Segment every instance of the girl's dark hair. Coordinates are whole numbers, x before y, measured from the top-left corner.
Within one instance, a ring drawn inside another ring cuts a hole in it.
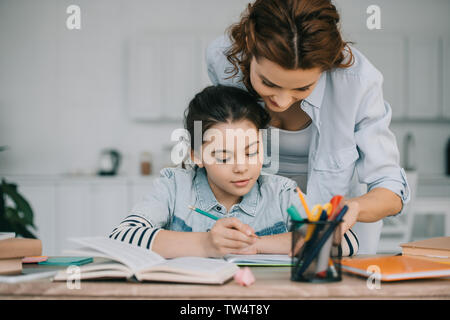
[[[277,64],[287,70],[320,68],[323,72],[335,68],[346,68],[352,65],[354,60],[349,44],[342,39],[339,28],[340,17],[333,3],[329,0],[256,0],[253,4],[249,4],[246,10],[241,16],[241,20],[227,29],[233,43],[226,53],[228,61],[234,66],[225,71],[231,73],[230,78],[235,77],[241,69],[243,75],[242,82],[252,94],[257,95],[250,82],[250,64],[253,57],[257,59],[264,58]],[[345,52],[349,53],[346,58]]]
[[[194,150],[194,121],[201,121],[202,127],[201,135],[203,144],[203,137],[205,132],[215,124],[231,122],[242,120],[247,120],[253,123],[257,129],[263,129],[267,127],[270,121],[270,116],[266,110],[257,102],[256,98],[246,91],[236,87],[218,85],[206,87],[191,100],[184,114],[184,123],[185,129],[190,133],[190,142],[192,150]]]

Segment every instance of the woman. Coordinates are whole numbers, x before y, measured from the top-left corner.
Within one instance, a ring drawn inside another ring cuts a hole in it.
[[[228,36],[221,37],[212,42],[207,49],[206,56],[209,76],[214,84],[236,85],[246,89],[259,98],[272,117],[271,126],[279,129],[278,160],[278,174],[293,178],[307,195],[310,205],[327,202],[336,194],[346,195],[345,202],[349,207],[342,229],[342,234],[352,227],[357,232],[360,242],[360,253],[376,254],[383,217],[399,214],[410,197],[405,172],[399,165],[399,154],[394,135],[389,129],[392,108],[383,99],[381,73],[358,51],[342,40],[338,27],[339,15],[334,5],[328,0],[258,0],[248,6],[239,23],[230,27]]]

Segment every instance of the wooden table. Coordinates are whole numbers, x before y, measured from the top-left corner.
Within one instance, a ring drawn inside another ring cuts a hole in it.
[[[317,284],[294,282],[290,280],[290,267],[253,267],[252,269],[257,281],[249,287],[242,287],[232,280],[223,285],[204,285],[165,283],[137,283],[121,281],[82,281],[79,289],[68,289],[67,282],[53,282],[47,279],[14,284],[0,284],[0,299],[171,299],[239,299],[268,299],[272,300],[281,299],[434,299],[450,299],[450,279],[413,280],[391,283],[381,283],[381,288],[370,290],[366,284],[367,279],[344,274],[341,282]]]

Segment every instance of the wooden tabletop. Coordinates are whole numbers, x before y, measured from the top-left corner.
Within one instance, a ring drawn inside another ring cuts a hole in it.
[[[208,285],[165,283],[139,283],[120,281],[82,281],[79,289],[69,289],[66,282],[53,282],[49,279],[39,280],[14,284],[0,283],[0,299],[171,299],[311,299],[450,299],[450,279],[411,280],[392,283],[382,282],[380,289],[369,289],[367,285],[367,279],[344,274],[341,282],[315,284],[290,281],[290,267],[252,267],[252,271],[257,281],[249,287],[242,287],[232,280],[223,285]]]

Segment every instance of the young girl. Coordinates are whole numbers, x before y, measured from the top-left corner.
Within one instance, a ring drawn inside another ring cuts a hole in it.
[[[290,221],[286,209],[293,205],[303,213],[298,195],[295,191],[296,183],[288,178],[275,175],[261,174],[262,164],[262,136],[259,130],[267,127],[270,120],[269,115],[248,92],[234,87],[218,86],[208,87],[196,95],[190,103],[185,115],[185,126],[191,137],[191,158],[196,165],[193,169],[166,168],[161,171],[161,177],[156,180],[143,201],[134,206],[130,215],[123,220],[120,225],[111,232],[110,238],[150,249],[167,258],[187,256],[221,257],[227,254],[243,254],[272,253],[289,254],[291,246],[291,235],[288,231]],[[350,231],[346,235],[342,245],[343,255],[357,254],[357,237]],[[190,206],[200,209],[219,219],[217,220],[192,210]],[[196,147],[194,142],[196,135],[200,135],[201,147]]]

